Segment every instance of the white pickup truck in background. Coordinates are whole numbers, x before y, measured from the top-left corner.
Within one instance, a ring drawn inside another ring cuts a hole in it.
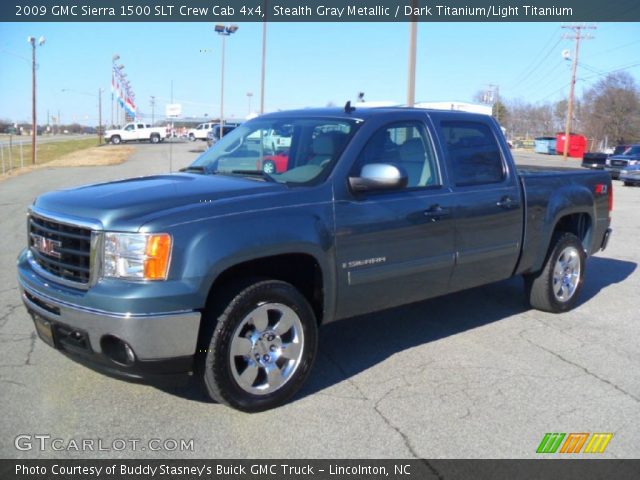
[[[130,141],[148,141],[152,143],[159,143],[165,139],[167,135],[166,127],[152,127],[148,124],[136,123],[128,123],[121,129],[113,129],[105,131],[105,140],[107,143],[118,144]]]
[[[187,133],[189,140],[193,141],[197,140],[201,140],[206,141],[208,133],[218,124],[214,122],[208,122],[206,123],[202,123],[191,129]]]

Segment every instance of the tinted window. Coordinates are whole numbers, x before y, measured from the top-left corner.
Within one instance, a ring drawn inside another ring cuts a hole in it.
[[[357,176],[364,165],[374,163],[389,163],[400,167],[407,174],[408,180],[407,188],[431,186],[439,184],[435,155],[430,139],[422,125],[416,122],[408,122],[384,127],[373,134],[359,155],[353,174]]]
[[[445,143],[453,169],[454,183],[458,186],[464,186],[495,183],[501,182],[504,178],[504,171],[502,157],[496,139],[491,130],[487,125],[477,122],[442,122],[441,129]]]

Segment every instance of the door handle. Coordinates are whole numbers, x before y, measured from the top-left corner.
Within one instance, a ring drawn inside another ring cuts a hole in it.
[[[436,204],[431,206],[426,210],[423,213],[425,217],[430,218],[434,222],[438,220],[442,217],[448,216],[451,213],[449,209],[443,209],[440,205]]]
[[[496,204],[497,206],[505,209],[509,209],[513,208],[518,207],[518,203],[513,201],[511,197],[509,196],[503,196]]]

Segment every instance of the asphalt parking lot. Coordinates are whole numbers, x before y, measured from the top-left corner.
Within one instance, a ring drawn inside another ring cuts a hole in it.
[[[546,432],[612,432],[614,436],[602,458],[637,458],[640,453],[640,295],[640,242],[640,189],[614,184],[613,236],[607,250],[590,259],[579,306],[568,314],[556,315],[530,310],[523,301],[521,279],[515,279],[416,304],[329,325],[321,331],[319,356],[307,385],[289,405],[265,413],[247,415],[207,401],[195,386],[179,389],[161,389],[114,380],[74,363],[39,341],[18,294],[14,260],[26,242],[24,213],[35,196],[51,189],[177,169],[191,162],[204,142],[136,146],[136,152],[125,164],[109,167],[42,169],[0,182],[0,225],[4,246],[0,254],[0,403],[2,407],[0,456],[4,458],[171,458],[531,458]],[[17,436],[39,434],[68,440],[101,439],[110,447],[115,439],[141,439],[138,449],[81,452],[46,449],[19,450],[13,445]],[[192,451],[152,451],[144,446],[147,439],[193,440]],[[517,153],[518,162],[563,166],[561,158]]]

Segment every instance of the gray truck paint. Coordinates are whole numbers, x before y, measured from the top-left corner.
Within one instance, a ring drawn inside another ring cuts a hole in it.
[[[181,173],[137,178],[47,193],[35,199],[33,212],[91,222],[108,231],[170,233],[174,242],[168,280],[157,283],[102,279],[85,292],[39,277],[29,265],[27,249],[17,258],[21,289],[46,302],[63,305],[60,317],[39,310],[40,315],[74,325],[81,317],[92,335],[91,346],[100,353],[99,335],[110,334],[135,343],[140,358],[161,358],[195,353],[200,317],[215,281],[222,273],[239,264],[271,256],[305,254],[319,266],[322,280],[322,323],[449,293],[541,269],[555,228],[562,217],[576,213],[587,215],[590,225],[583,243],[588,255],[599,249],[609,224],[607,196],[594,197],[595,184],[612,185],[608,173],[592,171],[516,171],[509,149],[497,123],[489,117],[463,113],[405,109],[370,109],[349,114],[338,110],[309,110],[271,114],[275,117],[308,116],[357,117],[363,122],[327,178],[316,185],[294,187],[248,178]],[[351,192],[347,179],[355,158],[375,131],[384,125],[407,120],[421,121],[434,142],[442,183],[440,187],[362,195]],[[449,120],[479,121],[490,127],[499,145],[506,173],[503,183],[457,188],[451,181],[452,164],[441,141],[440,123]],[[432,221],[424,214],[433,204],[449,210],[451,215]],[[509,209],[496,204],[509,197]],[[161,338],[168,336],[178,339],[173,343]],[[120,319],[107,324],[105,317]]]

